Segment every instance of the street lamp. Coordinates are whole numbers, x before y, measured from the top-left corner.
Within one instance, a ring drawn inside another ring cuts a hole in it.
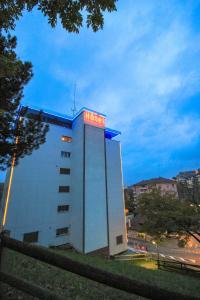
[[[158,246],[157,242],[153,240],[152,243],[153,244],[156,246],[157,256],[157,263],[159,269],[160,264],[159,259],[159,255]]]

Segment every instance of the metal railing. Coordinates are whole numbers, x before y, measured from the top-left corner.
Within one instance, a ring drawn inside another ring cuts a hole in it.
[[[159,269],[163,269],[175,271],[183,271],[192,275],[200,275],[200,265],[196,265],[178,261],[163,260],[162,258],[162,260],[158,260],[157,263]]]

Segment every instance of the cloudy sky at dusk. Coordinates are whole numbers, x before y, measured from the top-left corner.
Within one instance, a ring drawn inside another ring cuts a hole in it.
[[[160,176],[167,177],[172,177],[180,171],[200,168],[200,1],[196,0],[163,1],[119,0],[117,5],[118,11],[114,13],[105,15],[105,21],[104,30],[96,33],[86,29],[82,29],[79,35],[67,33],[59,24],[54,30],[48,25],[47,20],[41,13],[36,10],[31,13],[26,13],[17,24],[16,33],[18,40],[18,46],[17,51],[21,59],[31,61],[33,65],[34,77],[25,89],[24,103],[53,110],[62,113],[70,114],[73,100],[73,85],[77,82],[77,108],[84,106],[107,114],[107,125],[123,132],[121,137],[124,178],[125,184],[130,184],[142,179]]]

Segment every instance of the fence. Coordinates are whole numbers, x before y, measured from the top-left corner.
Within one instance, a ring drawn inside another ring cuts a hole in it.
[[[5,235],[1,235],[0,259],[3,259],[3,252],[4,248],[7,248],[46,263],[81,276],[99,283],[134,294],[151,299],[159,299],[166,300],[170,299],[183,300],[192,300],[200,299],[196,297],[186,296],[177,292],[173,292],[168,290],[137,281],[126,277],[111,273],[91,266],[83,263],[78,262],[48,250],[48,249],[12,239]],[[60,300],[64,298],[47,290],[37,286],[27,281],[2,271],[0,271],[0,281],[5,283],[31,295],[41,299]]]
[[[158,262],[157,260],[158,268],[161,269],[165,269],[171,271],[179,271],[187,273],[191,275],[193,275],[200,276],[200,266],[198,265],[190,264],[178,261],[160,260]]]

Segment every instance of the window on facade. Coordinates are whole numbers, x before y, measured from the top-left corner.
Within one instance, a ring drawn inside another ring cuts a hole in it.
[[[60,192],[63,193],[61,192],[65,193],[70,192],[70,187],[68,186],[59,186],[59,192]]]
[[[61,138],[62,141],[64,142],[68,142],[68,143],[72,142],[72,137],[66,136],[63,135]]]
[[[38,242],[38,236],[39,232],[37,231],[35,232],[25,233],[23,237],[23,241],[26,242],[31,243]]]
[[[70,169],[68,168],[60,168],[60,174],[70,174]]]
[[[68,158],[70,157],[71,153],[66,151],[61,151],[61,157]]]
[[[63,227],[65,228],[60,228],[56,229],[56,236],[67,235],[69,231],[68,227]]]
[[[64,212],[69,210],[69,205],[60,205],[57,207],[57,211],[60,212]]]
[[[116,244],[118,245],[123,243],[123,235],[120,235],[116,237]]]

